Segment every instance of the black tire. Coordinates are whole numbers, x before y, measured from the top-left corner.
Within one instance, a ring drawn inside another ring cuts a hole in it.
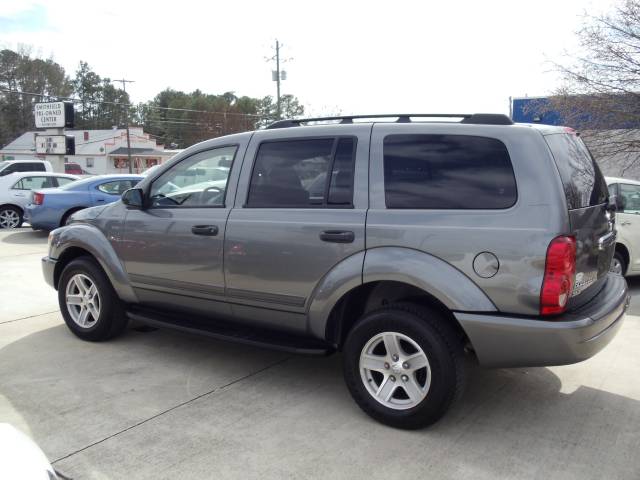
[[[614,254],[613,258],[619,262],[621,267],[621,272],[622,276],[625,276],[627,271],[627,263],[625,259],[625,258],[620,251],[616,251]]]
[[[76,208],[68,211],[63,215],[61,219],[60,226],[65,226],[69,220],[72,214],[73,214],[83,209],[84,208]]]
[[[4,206],[0,208],[0,216],[4,213],[8,213],[10,212],[18,216],[18,223],[11,227],[5,227],[0,225],[0,229],[11,228],[20,228],[23,223],[23,214],[22,210],[16,207],[10,206]]]
[[[75,335],[84,340],[91,341],[105,341],[120,335],[125,329],[128,322],[123,303],[118,297],[105,273],[93,258],[84,256],[73,260],[63,268],[58,285],[58,297],[60,309],[66,324]],[[100,307],[98,319],[89,326],[83,327],[74,321],[72,317],[66,302],[66,293],[68,284],[76,274],[82,274],[89,278],[97,288],[100,300]]]
[[[360,319],[348,335],[343,350],[343,363],[345,380],[351,394],[358,405],[369,415],[380,422],[393,427],[404,429],[416,429],[428,426],[439,420],[462,393],[465,381],[464,353],[461,340],[440,313],[433,309],[408,303],[397,303],[366,314]],[[384,332],[396,332],[406,336],[418,344],[426,355],[431,371],[431,382],[424,398],[416,405],[408,409],[398,410],[382,404],[369,393],[360,372],[360,355],[367,343],[377,335]]]

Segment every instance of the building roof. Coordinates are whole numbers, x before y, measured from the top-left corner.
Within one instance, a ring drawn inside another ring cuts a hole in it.
[[[171,155],[174,153],[161,150],[152,149],[144,148],[131,148],[130,150],[132,155],[139,156],[150,156],[167,155]],[[120,156],[127,155],[127,147],[120,147],[107,153],[112,156]]]

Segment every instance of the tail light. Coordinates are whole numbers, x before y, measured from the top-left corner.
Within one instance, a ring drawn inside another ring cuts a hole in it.
[[[547,250],[544,278],[542,283],[540,311],[542,315],[550,315],[562,313],[565,308],[574,286],[576,257],[576,245],[575,238],[570,236],[559,236],[552,240]]]
[[[36,205],[42,205],[44,200],[44,193],[36,192],[35,191],[33,199],[33,203]]]

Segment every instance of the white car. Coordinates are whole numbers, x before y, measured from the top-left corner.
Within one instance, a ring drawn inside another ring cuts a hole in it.
[[[605,177],[610,196],[616,196],[617,209],[616,218],[617,241],[614,256],[611,267],[611,271],[627,276],[640,274],[640,181],[610,177]]]
[[[53,172],[52,164],[48,161],[35,159],[30,159],[28,160],[8,160],[0,162],[0,177],[3,176],[18,172]]]
[[[74,175],[48,172],[24,172],[12,173],[4,176],[0,176],[0,229],[13,228],[17,228],[21,226],[23,221],[23,215],[26,205],[30,203],[31,191],[35,189],[50,188],[59,187],[74,181],[80,178]]]

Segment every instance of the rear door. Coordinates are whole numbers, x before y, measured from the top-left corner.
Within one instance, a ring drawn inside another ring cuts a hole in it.
[[[568,308],[577,307],[585,303],[598,293],[608,272],[615,247],[615,237],[612,214],[607,210],[608,192],[605,180],[590,152],[576,133],[563,133],[546,135],[545,139],[551,150],[563,184],[568,210],[571,230],[576,239],[576,269],[575,284],[572,298],[569,302]]]
[[[371,124],[335,127],[307,127],[258,132],[252,137],[243,166],[236,203],[227,223],[224,264],[228,298],[235,318],[243,322],[301,332],[306,332],[306,308],[316,286],[329,271],[343,260],[365,249],[365,221],[367,206],[367,169]]]

